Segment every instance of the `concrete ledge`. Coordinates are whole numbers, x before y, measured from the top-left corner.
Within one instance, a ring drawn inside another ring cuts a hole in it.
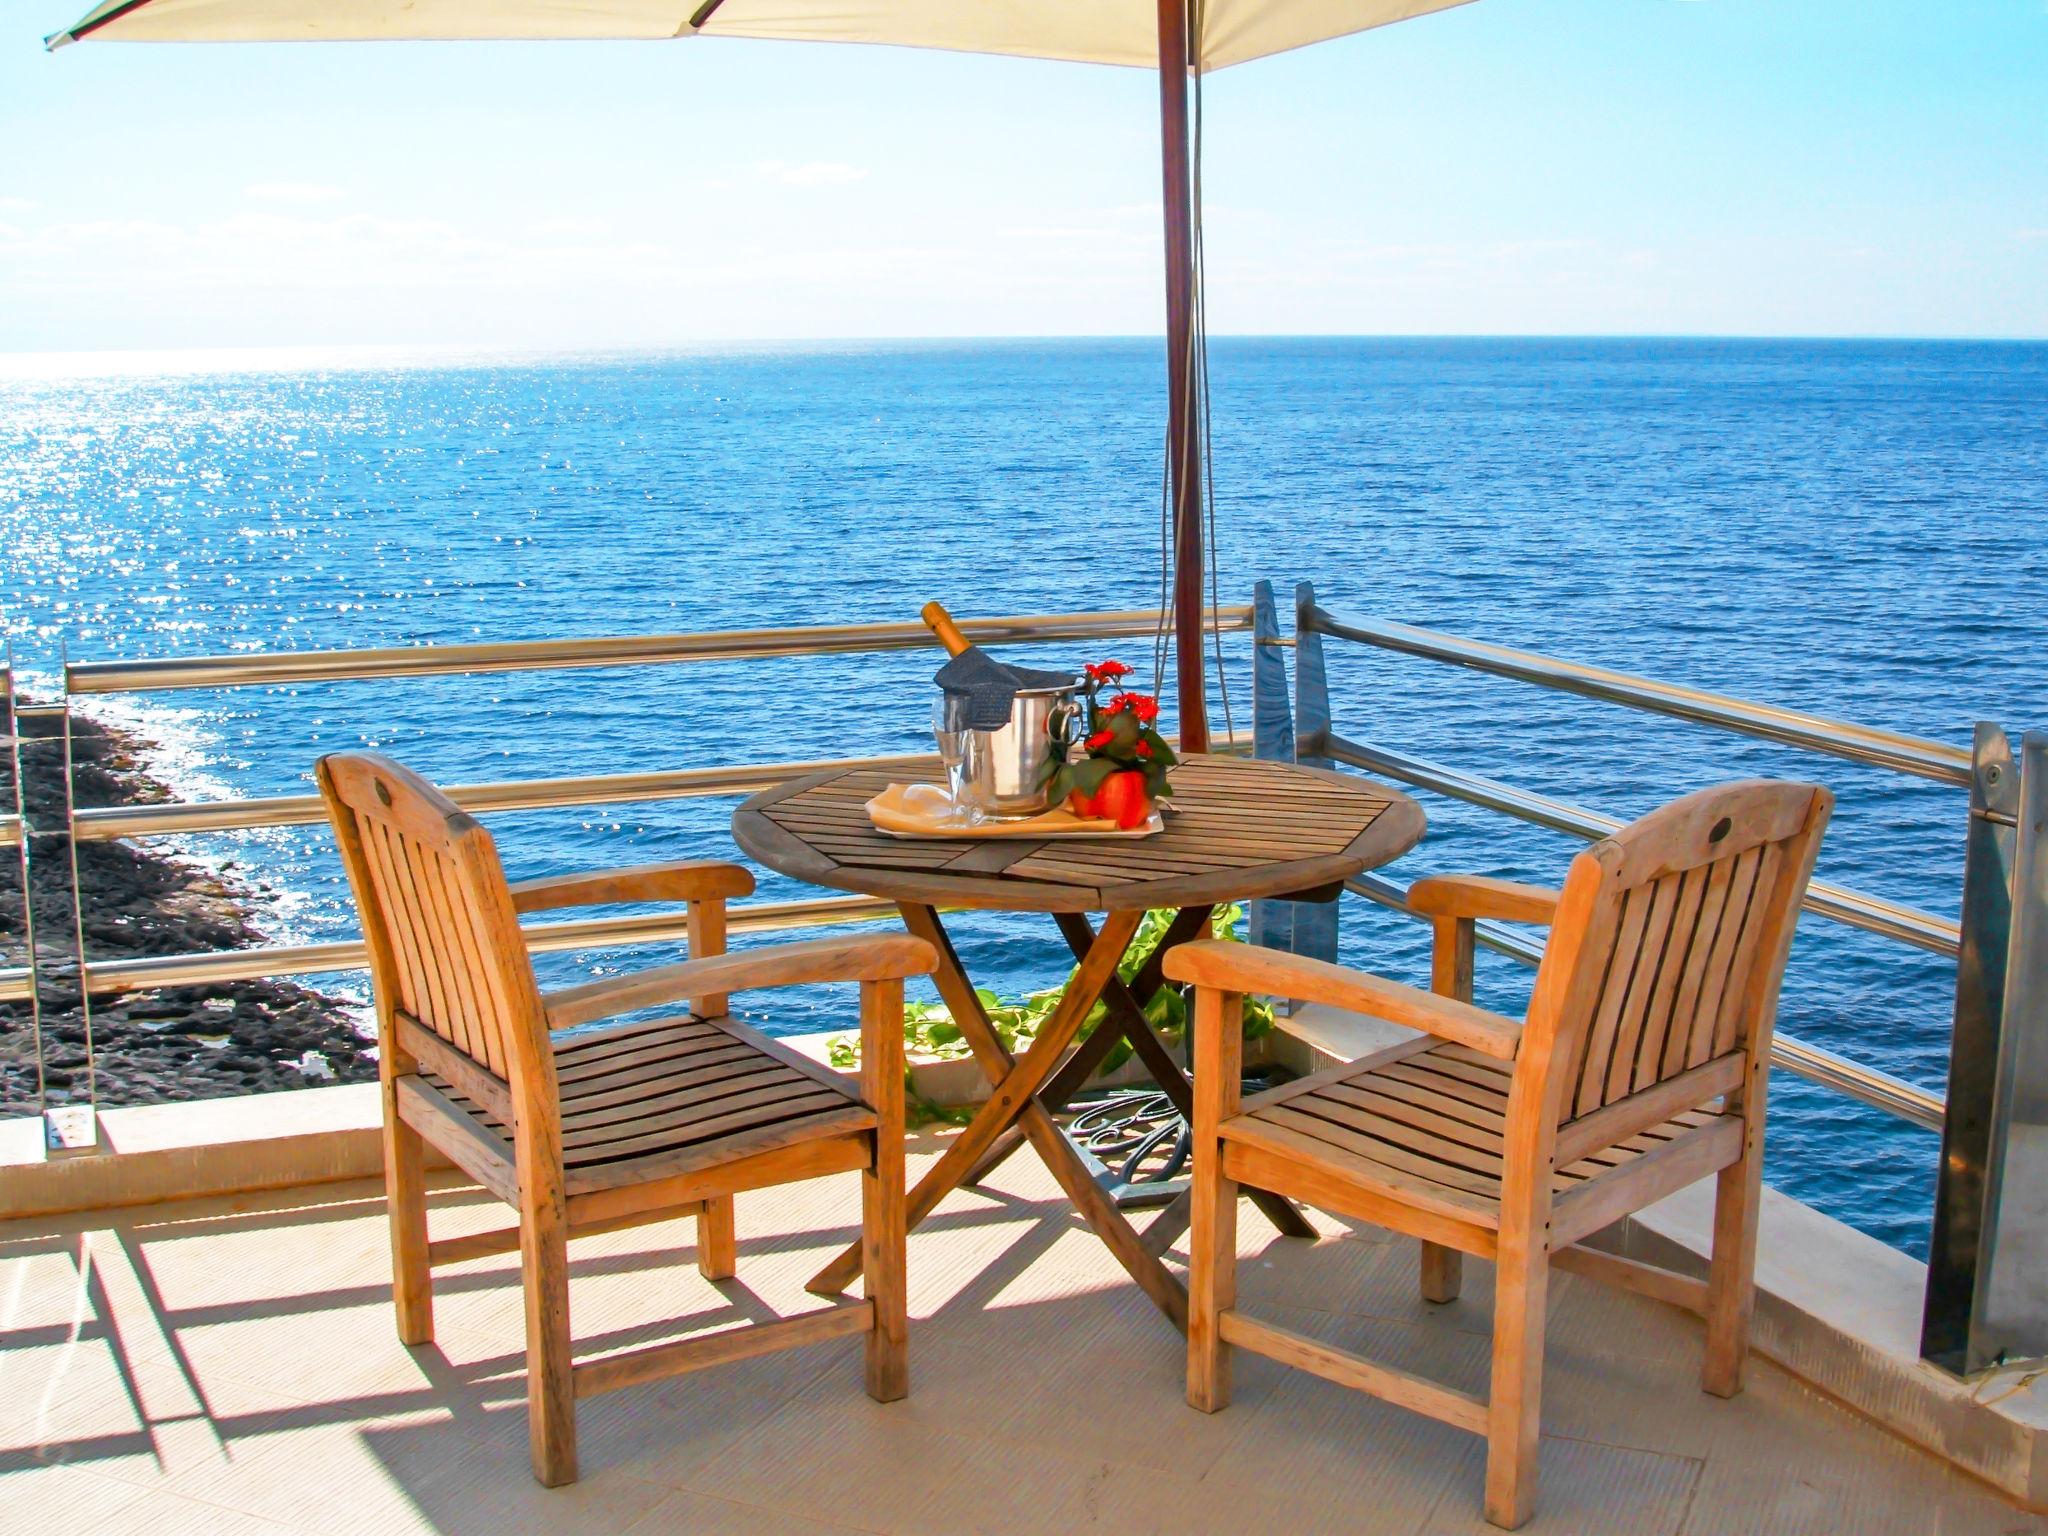
[[[1817,1388],[2037,1510],[2048,1509],[2048,1381],[1992,1401],[2022,1378],[2018,1370],[1968,1383],[1922,1361],[1917,1355],[1926,1272],[1924,1264],[1767,1186],[1761,1211],[1752,1347]],[[1670,1197],[1602,1235],[1601,1246],[1680,1272],[1703,1275],[1711,1242],[1713,1188],[1704,1181]]]
[[[1270,1058],[1304,1076],[1366,1055],[1376,1050],[1416,1038],[1419,1032],[1372,1017],[1312,1003],[1277,1017]]]
[[[380,1090],[376,1084],[360,1084],[104,1111],[100,1116],[102,1152],[44,1161],[39,1121],[22,1121],[37,1134],[6,1137],[7,1160],[0,1162],[0,1220],[379,1176],[382,1172]]]

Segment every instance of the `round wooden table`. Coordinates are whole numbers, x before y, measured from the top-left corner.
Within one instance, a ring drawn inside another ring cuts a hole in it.
[[[1185,1330],[1185,1289],[1158,1259],[1184,1224],[1185,1201],[1176,1203],[1139,1234],[1052,1116],[1125,1038],[1184,1116],[1190,1112],[1188,1079],[1144,1018],[1144,1007],[1163,983],[1163,958],[1174,945],[1205,935],[1217,906],[1263,898],[1333,902],[1347,879],[1397,858],[1421,839],[1426,821],[1418,804],[1399,791],[1356,776],[1282,763],[1217,756],[1191,756],[1175,767],[1165,830],[1146,839],[900,839],[875,830],[864,806],[890,783],[917,776],[900,770],[828,770],[756,794],[733,815],[733,834],[742,851],[770,869],[817,884],[894,900],[910,932],[931,942],[939,955],[936,987],[992,1087],[991,1097],[909,1194],[907,1223],[914,1228],[952,1189],[988,1168],[1021,1139],[1031,1143],[1094,1230],[1153,1299]],[[1058,1007],[1022,1056],[1013,1059],[997,1036],[938,915],[941,906],[1051,913],[1079,963]],[[1130,984],[1120,981],[1117,969],[1147,909],[1178,909],[1164,936]],[[811,1290],[836,1295],[860,1274],[860,1248],[853,1244],[811,1281]],[[1313,1235],[1300,1215],[1277,1196],[1248,1191],[1286,1233]],[[1069,1054],[1077,1033],[1099,1000],[1108,1006],[1108,1022]],[[1084,914],[1107,913],[1099,932]]]

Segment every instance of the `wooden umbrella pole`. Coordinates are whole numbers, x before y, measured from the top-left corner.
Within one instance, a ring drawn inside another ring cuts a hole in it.
[[[1190,57],[1188,0],[1158,0],[1169,400],[1168,433],[1168,475],[1174,579],[1172,600],[1181,751],[1202,752],[1208,747],[1203,640],[1203,586],[1202,459],[1195,399],[1194,345],[1195,269],[1188,78]]]

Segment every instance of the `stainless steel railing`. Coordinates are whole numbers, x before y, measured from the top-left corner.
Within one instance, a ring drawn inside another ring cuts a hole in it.
[[[252,685],[680,663],[922,649],[937,643],[922,623],[879,623],[559,640],[245,654],[158,660],[70,663],[64,670],[69,695],[233,687]],[[1081,639],[1150,639],[1156,633],[1160,615],[1150,609],[985,618],[963,621],[960,628],[981,646],[997,646]],[[1204,622],[1225,633],[1250,629],[1250,605],[1213,608]]]
[[[1803,749],[1912,774],[1967,788],[1972,775],[1969,751],[1936,742],[1626,674],[1384,620],[1336,617],[1312,602],[1297,620],[1316,633],[1524,681],[1553,691],[1568,692],[1775,741]]]
[[[905,650],[934,644],[922,624],[816,626],[661,635],[70,663],[64,673],[67,699],[116,693],[596,667],[655,665]],[[1970,754],[1937,743],[1385,621],[1332,616],[1306,588],[1297,612],[1297,663],[1320,676],[1322,635],[1583,695],[1944,782],[1968,782]],[[930,758],[888,757],[694,768],[456,785],[448,792],[464,808],[482,812],[743,795],[827,766],[910,767]],[[1346,764],[1570,834],[1594,840],[1621,826],[1615,818],[1404,753],[1353,740],[1330,728],[1325,684],[1320,714],[1307,706],[1289,751]],[[87,998],[138,990],[358,969],[365,959],[359,940],[102,961],[86,955],[81,937],[77,971]],[[286,795],[71,811],[69,825],[77,841],[129,839],[319,823],[325,814],[317,795]],[[1779,1064],[1924,1125],[1940,1123],[1941,1097],[1794,1039],[1780,1037]],[[1815,914],[1952,958],[1960,936],[1955,922],[1865,893],[1816,883],[1807,904]],[[1126,610],[968,620],[962,628],[986,645],[1150,638],[1160,620],[1154,611]],[[679,940],[686,919],[663,914],[537,923],[526,930],[538,952]],[[887,904],[851,897],[741,905],[731,916],[736,933],[886,917]],[[1481,943],[1525,961],[1540,952],[1512,929],[1482,924]],[[1212,619],[1223,632],[1253,630],[1254,604],[1216,609]],[[0,999],[36,996],[34,975],[0,970]],[[1351,888],[1382,905],[1402,906],[1395,886],[1371,876]],[[0,849],[23,837],[20,817],[0,817]],[[1262,644],[1290,643],[1271,633]]]
[[[928,765],[933,759],[928,755],[827,760],[444,786],[444,791],[462,808],[477,813],[750,794],[804,774],[831,767],[888,768]],[[317,794],[78,810],[72,822],[83,842],[310,824],[325,821],[327,811]]]
[[[296,975],[324,974],[364,969],[368,964],[367,948],[360,939],[296,946],[269,946],[237,950],[93,962],[88,969],[91,990],[98,995]],[[529,949],[539,954],[687,939],[687,914],[659,914],[569,920],[521,926]],[[892,902],[855,896],[738,904],[728,910],[728,932],[743,933],[886,919],[897,910]]]
[[[1313,753],[1556,830],[1594,841],[1621,829],[1621,820],[1399,752],[1369,746],[1330,734],[1313,744]],[[1875,933],[1954,959],[1960,943],[1959,923],[1876,896],[1817,881],[1811,883],[1804,910]]]
[[[905,650],[937,645],[922,623],[888,623],[548,641],[250,654],[153,661],[73,662],[63,669],[67,699],[115,693],[591,667],[652,665]],[[458,804],[478,813],[689,798],[742,796],[827,767],[905,768],[932,764],[929,755],[900,755],[452,785],[448,791]],[[360,940],[106,960],[87,954],[81,931],[75,965],[85,998],[161,988],[360,969],[367,961]],[[326,811],[315,794],[69,810],[74,841],[89,842],[320,823]],[[964,620],[963,630],[983,646],[1152,638],[1161,617],[1153,610],[1120,610]],[[686,934],[685,916],[662,914],[533,924],[525,930],[537,952],[681,940]],[[732,932],[875,920],[894,910],[886,903],[851,897],[738,905],[728,919]],[[1208,621],[1223,634],[1250,630],[1249,604],[1213,609]],[[1249,737],[1217,742],[1218,750],[1249,749]]]
[[[25,965],[0,967],[0,1003],[28,1003],[32,1041],[40,1085],[42,1050],[30,849],[11,651],[0,664],[0,730],[4,732],[13,783],[12,812],[0,816],[0,848],[14,848],[13,871],[19,883],[23,916],[22,946]]]
[[[1473,670],[1961,787],[1972,783],[1971,752],[1940,743],[1379,619],[1337,617],[1316,603],[1311,585],[1297,587],[1295,634],[1290,641],[1276,632],[1270,589],[1262,584],[1254,602],[1256,646],[1295,646],[1296,700],[1275,710],[1255,700],[1260,751],[1345,764],[1570,835],[1597,841],[1624,825],[1614,817],[1399,751],[1353,740],[1337,731],[1331,719],[1322,643],[1324,636]],[[1774,1065],[1937,1132],[1944,1125],[1945,1097],[1779,1031],[1773,1045]],[[1959,952],[1962,930],[1957,922],[1870,894],[1815,881],[1804,905],[1817,916],[1953,959]],[[1526,964],[1537,964],[1542,949],[1505,924],[1479,923],[1477,942]],[[1369,876],[1347,887],[1370,901],[1412,915],[1398,886]],[[1284,689],[1284,669],[1263,660],[1254,664],[1268,698]],[[1319,942],[1333,942],[1333,928]]]

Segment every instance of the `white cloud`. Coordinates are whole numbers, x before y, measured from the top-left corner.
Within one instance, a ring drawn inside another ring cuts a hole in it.
[[[38,205],[34,200],[13,196],[0,196],[0,213],[19,213],[33,211]]]
[[[337,200],[344,196],[342,188],[326,184],[287,182],[265,182],[245,186],[244,194],[255,199],[301,205],[321,204]]]
[[[795,163],[778,160],[757,161],[754,169],[762,178],[787,185],[800,186],[845,185],[866,179],[869,173],[868,168],[837,161],[818,161]]]

